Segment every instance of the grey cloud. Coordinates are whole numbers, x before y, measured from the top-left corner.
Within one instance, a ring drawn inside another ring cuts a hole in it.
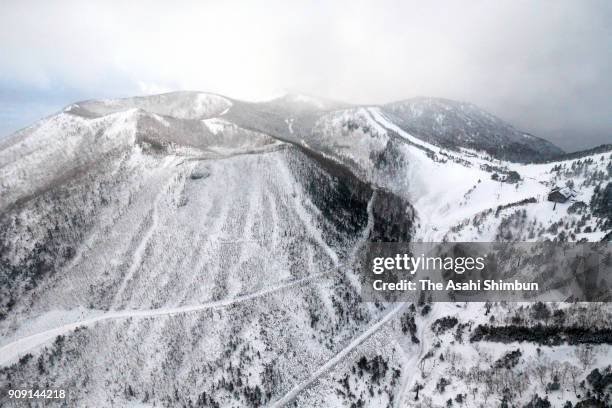
[[[51,2],[30,0],[0,4],[0,53],[4,58],[0,71],[0,83],[21,84],[25,89],[40,88],[50,92],[66,84],[93,98],[108,94],[108,88],[147,93],[165,89],[196,89],[217,92],[244,99],[263,99],[289,89],[356,103],[381,103],[420,95],[445,97],[473,102],[521,128],[548,139],[571,151],[611,140],[611,85],[612,3],[605,1],[473,1],[469,2],[367,1],[299,1],[165,2],[71,1]]]

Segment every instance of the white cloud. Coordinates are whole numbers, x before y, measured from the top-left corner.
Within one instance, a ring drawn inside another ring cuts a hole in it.
[[[222,2],[202,1],[59,1],[27,0],[0,4],[0,81],[44,88],[61,84],[87,91],[95,98],[101,89],[147,93],[170,89],[199,89],[246,99],[262,99],[276,94],[282,89],[296,89],[312,94],[361,103],[386,101],[420,95],[442,96],[473,101],[523,126],[539,129],[539,124],[561,116],[579,126],[588,123],[588,114],[559,115],[579,94],[583,103],[595,110],[609,108],[610,70],[609,44],[611,8],[607,2],[589,1],[526,2],[509,0],[497,1],[479,0],[467,2],[448,1],[432,2],[383,0],[379,1],[233,1]],[[544,115],[522,121],[525,115]]]
[[[142,95],[152,95],[165,93],[170,92],[174,89],[173,88],[155,83],[147,83],[142,81],[138,81],[138,87]]]

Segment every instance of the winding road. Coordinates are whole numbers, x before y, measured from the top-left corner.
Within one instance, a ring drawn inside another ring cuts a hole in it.
[[[59,335],[63,335],[83,326],[89,326],[104,321],[131,318],[144,318],[182,314],[226,307],[261,297],[306,283],[316,278],[324,276],[336,271],[344,265],[339,265],[337,268],[288,282],[278,284],[263,290],[231,298],[194,305],[171,308],[167,308],[140,310],[128,310],[110,311],[101,315],[67,324],[18,339],[0,347],[0,366],[7,365],[32,350],[54,339]]]

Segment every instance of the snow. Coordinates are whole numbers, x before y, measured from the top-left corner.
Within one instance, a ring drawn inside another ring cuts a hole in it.
[[[0,347],[0,367],[13,362],[27,353],[53,340],[60,335],[64,335],[80,327],[91,326],[101,321],[131,318],[143,318],[172,315],[196,312],[208,309],[214,309],[228,307],[235,304],[244,302],[303,284],[311,280],[322,277],[330,272],[323,272],[292,281],[279,283],[259,291],[227,299],[180,307],[145,310],[120,310],[107,312],[97,311],[88,311],[87,314],[94,317],[83,319],[22,337],[17,337]],[[51,316],[57,316],[54,320],[64,320],[69,316],[83,315],[83,309],[78,310],[58,311],[50,311],[44,316],[37,317],[36,321],[45,320],[47,324]],[[41,323],[32,323],[33,327]],[[28,329],[23,327],[22,332]]]
[[[211,119],[206,119],[202,120],[202,121],[211,132],[216,135],[220,134],[227,126],[231,126],[231,123],[228,122],[217,118],[209,118]]]
[[[281,407],[291,403],[297,396],[301,392],[310,386],[322,376],[326,374],[330,370],[341,361],[357,347],[379,330],[381,326],[385,325],[401,311],[406,306],[401,302],[392,309],[381,319],[366,330],[352,341],[342,350],[311,374],[305,382],[298,384],[294,387],[286,394],[281,398],[273,403],[271,407]]]
[[[16,218],[7,239],[17,250],[10,255],[16,264],[55,228],[49,220],[58,220],[60,227],[76,220],[85,220],[69,243],[74,255],[22,296],[0,325],[0,364],[18,376],[29,372],[11,365],[27,353],[42,355],[59,334],[72,346],[70,363],[75,371],[63,369],[66,360],[47,369],[61,369],[46,377],[30,372],[37,379],[75,380],[74,373],[84,373],[95,380],[80,395],[83,405],[110,405],[110,395],[121,396],[127,383],[142,391],[155,389],[159,399],[174,392],[168,376],[184,385],[193,402],[202,390],[214,391],[222,405],[245,403],[220,389],[215,381],[229,378],[228,363],[240,368],[250,386],[266,387],[266,375],[275,377],[270,404],[278,406],[291,402],[309,406],[336,406],[346,403],[334,393],[338,378],[349,372],[359,356],[382,355],[391,368],[401,367],[401,375],[393,389],[396,407],[409,403],[415,381],[428,380],[423,393],[439,405],[468,385],[456,379],[442,396],[434,392],[438,376],[456,374],[448,363],[426,361],[427,374],[419,367],[424,357],[440,340],[442,347],[462,356],[458,370],[485,363],[479,357],[498,358],[512,348],[521,348],[525,357],[521,370],[539,355],[534,344],[457,343],[450,333],[439,336],[431,332],[431,323],[442,316],[455,316],[464,323],[487,324],[482,304],[435,304],[427,316],[416,315],[418,345],[399,331],[400,317],[409,304],[371,304],[360,302],[361,279],[352,269],[375,224],[374,208],[382,189],[404,197],[416,210],[415,239],[424,242],[497,240],[502,221],[510,219],[516,210],[524,210],[526,221],[544,229],[543,235],[527,238],[524,231],[512,231],[525,240],[556,239],[548,229],[553,223],[570,224],[581,217],[567,212],[574,201],[590,202],[595,186],[590,180],[595,172],[606,173],[611,153],[591,155],[592,163],[572,173],[579,159],[541,164],[521,164],[496,159],[483,152],[465,148],[450,150],[428,143],[403,130],[380,107],[358,107],[312,114],[312,124],[288,107],[268,129],[253,122],[239,125],[232,116],[240,103],[214,94],[176,93],[143,98],[81,102],[17,134],[0,150],[1,188],[0,208]],[[317,200],[316,186],[333,180],[287,139],[351,170],[374,194],[359,198],[368,220],[349,235],[335,226]],[[567,203],[551,203],[545,198],[554,186],[566,187],[572,181],[576,196]],[[571,346],[556,346],[540,352],[552,361],[576,361]],[[486,167],[518,172],[522,179],[515,183],[494,181]],[[597,216],[584,221],[594,232],[576,232],[575,239],[600,240],[607,232],[597,228]],[[390,151],[400,159],[383,168],[375,159]],[[371,406],[387,406],[387,394],[373,396]],[[606,361],[612,357],[609,347],[600,346],[597,354]],[[511,313],[496,304],[493,311],[500,320]],[[58,196],[46,201],[38,198],[49,187]],[[536,201],[508,208],[499,207],[531,198]],[[295,101],[316,106],[316,101],[299,97]],[[367,392],[363,384],[351,379],[359,391]],[[448,113],[442,112],[436,118],[441,124]],[[105,199],[104,204],[94,203],[92,196]],[[113,402],[135,405],[137,400]],[[200,172],[208,177],[190,178]],[[17,211],[10,208],[22,200]]]
[[[285,121],[287,125],[289,131],[292,135],[294,133],[293,126],[294,119],[292,118],[287,118],[289,119],[285,119]]]
[[[296,93],[288,93],[283,96],[279,99],[292,103],[302,104],[311,106],[318,109],[325,109],[328,104],[324,101],[318,98],[302,94]]]
[[[232,107],[232,102],[227,98],[214,94],[198,92],[173,92],[164,94],[120,99],[107,99],[99,101],[88,101],[80,102],[77,106],[89,115],[103,116],[135,108],[160,115],[172,117],[180,119],[201,119],[220,116],[226,113]],[[78,115],[78,110],[70,109],[76,113]]]
[[[445,153],[456,156],[457,154],[422,141],[404,131],[392,122],[377,108],[368,109],[376,125],[391,130],[410,143],[404,148],[409,161],[406,178],[401,184],[407,186],[407,193],[416,210],[420,226],[416,233],[416,240],[426,242],[440,242],[446,238],[455,241],[494,241],[496,228],[502,217],[492,220],[495,224],[486,225],[481,229],[464,230],[459,234],[449,236],[449,230],[485,210],[531,198],[537,198],[537,203],[525,206],[529,218],[549,225],[567,217],[566,209],[571,203],[556,207],[546,199],[554,182],[552,170],[556,163],[526,165],[489,159],[484,155],[464,149],[468,155],[461,157],[469,166],[451,161],[442,163],[431,160],[424,151],[414,146],[419,146],[438,154]],[[502,167],[517,171],[523,180],[516,184],[503,183],[491,180],[491,174],[481,169],[483,165]],[[592,157],[595,167],[603,170],[610,161],[609,154],[599,154]],[[574,194],[574,198],[588,203],[593,192],[592,186]],[[605,234],[600,231],[591,233],[588,237],[592,242],[600,239]],[[574,180],[577,185],[584,180],[579,177]],[[510,209],[505,212],[515,211]]]

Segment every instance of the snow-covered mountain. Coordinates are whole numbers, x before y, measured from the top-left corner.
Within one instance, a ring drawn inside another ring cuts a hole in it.
[[[437,98],[415,98],[407,100],[388,104],[382,107],[386,114],[393,117],[395,123],[404,130],[429,142],[454,150],[462,147],[485,151],[497,158],[520,162],[530,162],[553,158],[562,153],[560,149],[548,141],[518,130],[496,117],[472,104]]]
[[[362,302],[355,262],[366,241],[462,241],[609,240],[612,227],[612,146],[606,146],[584,154],[549,160],[561,151],[547,142],[525,134],[470,105],[438,100],[417,100],[382,106],[355,106],[296,95],[254,104],[208,93],[180,92],[163,95],[76,103],[0,142],[0,373],[0,404],[9,404],[5,390],[43,384],[68,390],[75,406],[282,406],[394,406],[460,404],[473,402],[502,397],[503,389],[483,388],[472,394],[466,387],[492,377],[479,358],[486,355],[493,363],[518,347],[522,355],[505,375],[534,366],[532,359],[563,360],[577,348],[565,344],[536,352],[537,345],[505,345],[489,340],[467,342],[473,327],[490,323],[491,312],[500,322],[522,312],[527,325],[531,307],[475,304],[385,304]],[[611,315],[609,308],[571,310],[576,317],[583,313],[594,328]],[[452,377],[459,358],[466,372],[449,384],[438,386],[440,376]],[[530,383],[514,401],[526,402],[543,388]],[[548,202],[548,195],[557,187],[570,192],[567,202]],[[610,362],[610,346],[603,341],[593,353]],[[604,366],[591,362],[582,368],[585,378],[588,369]],[[556,304],[550,314],[570,307]],[[473,365],[483,372],[467,372]],[[415,389],[422,391],[415,403]]]

